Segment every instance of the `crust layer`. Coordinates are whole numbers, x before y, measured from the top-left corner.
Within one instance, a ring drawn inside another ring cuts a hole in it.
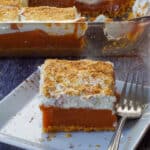
[[[105,127],[101,128],[89,127],[73,126],[68,126],[70,127],[62,126],[50,126],[47,128],[43,128],[43,132],[47,133],[48,132],[59,132],[64,131],[65,132],[80,131],[88,132],[95,131],[114,131],[115,129],[115,127],[109,128],[111,127],[107,127],[103,128]]]
[[[46,60],[41,70],[41,78],[40,93],[44,96],[48,98],[54,98],[58,97],[63,94],[63,95],[74,96],[82,96],[89,97],[93,95],[100,94],[106,95],[109,96],[115,96],[114,81],[114,74],[113,65],[109,62],[98,61],[86,60],[72,61],[64,60],[48,59],[50,60]]]
[[[72,20],[76,19],[76,13],[77,13],[75,8],[74,7],[62,8],[41,6],[42,7],[27,7],[23,8],[22,13],[22,17],[23,19],[21,20],[29,21],[27,20],[31,21],[29,20],[33,21],[31,20],[38,21],[46,21],[53,20],[57,21],[60,20],[58,21],[65,20]]]
[[[19,9],[16,7],[0,7],[0,22],[10,22],[19,21],[19,17],[18,12],[19,14]]]

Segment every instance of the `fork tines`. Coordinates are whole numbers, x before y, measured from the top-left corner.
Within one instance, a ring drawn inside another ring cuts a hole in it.
[[[132,73],[131,79],[131,83],[128,83],[129,77],[130,74],[128,73],[123,87],[120,99],[120,105],[123,107],[127,106],[129,110],[130,108],[131,110],[131,106],[134,106],[135,109],[137,109],[138,105],[142,105],[143,103],[142,101],[144,97],[144,74],[143,72],[141,73],[137,72],[133,74]],[[141,83],[140,81],[141,79]]]

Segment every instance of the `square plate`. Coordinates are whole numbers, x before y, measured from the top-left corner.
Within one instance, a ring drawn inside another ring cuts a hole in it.
[[[46,134],[42,133],[41,113],[38,107],[39,103],[38,98],[39,76],[40,75],[39,71],[34,73],[26,80],[6,97],[0,102],[0,141],[9,144],[28,149],[41,149],[64,150],[76,149],[81,150],[86,150],[90,149],[91,150],[100,149],[104,150],[107,149],[113,135],[113,132],[105,132],[107,131],[99,132],[88,132],[90,133],[82,132],[72,132],[69,138],[66,133],[60,132],[55,134],[49,133],[51,134]],[[137,145],[144,134],[148,128],[150,124],[150,87],[144,87],[144,93],[148,102],[148,106],[144,114],[139,120],[129,121],[126,125],[123,131],[123,135],[121,138],[120,146],[120,150],[134,149]],[[122,88],[124,82],[120,81],[116,82],[117,91],[120,92]],[[128,85],[129,86],[130,82]]]

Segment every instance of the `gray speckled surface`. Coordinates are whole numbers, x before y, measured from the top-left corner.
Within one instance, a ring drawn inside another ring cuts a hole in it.
[[[35,71],[40,64],[42,64],[44,59],[0,59],[0,100],[16,87],[31,74]],[[143,63],[143,59],[142,59],[138,57],[132,58],[109,58],[109,60],[113,61],[115,64],[115,66],[117,74],[117,78],[123,80],[127,71],[132,65],[135,66],[135,64],[139,64]],[[149,139],[150,137],[150,131],[148,131],[148,132],[144,139],[141,143],[139,150],[145,150],[145,147],[147,147],[147,149],[150,149]],[[0,143],[0,150],[20,150],[20,148],[18,148],[4,144]],[[148,76],[146,76],[144,77],[148,79]],[[142,68],[143,69],[144,65]],[[147,82],[148,84],[148,81]]]

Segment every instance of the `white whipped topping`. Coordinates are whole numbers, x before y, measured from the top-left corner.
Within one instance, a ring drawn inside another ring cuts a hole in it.
[[[53,106],[61,108],[86,108],[95,109],[110,110],[114,110],[114,104],[116,101],[116,97],[114,96],[108,96],[104,95],[100,94],[102,95],[94,95],[88,98],[81,96],[75,96],[61,95],[57,98],[47,98],[43,96],[40,95],[38,98],[39,99],[41,104],[47,107],[49,106]]]
[[[46,23],[22,23],[21,26],[18,24],[18,29],[11,29],[11,24],[7,23],[0,23],[0,32],[1,30],[0,34],[14,33],[17,32],[24,32],[37,30],[41,30],[49,34],[49,35],[60,36],[73,34],[75,33],[78,38],[82,37],[85,33],[86,31],[86,27],[85,29],[81,26],[83,26],[82,22],[80,25],[80,23],[76,24],[72,23],[58,23],[60,24],[54,23],[48,23],[44,22]],[[76,25],[77,27],[77,32],[75,32],[76,30]]]

